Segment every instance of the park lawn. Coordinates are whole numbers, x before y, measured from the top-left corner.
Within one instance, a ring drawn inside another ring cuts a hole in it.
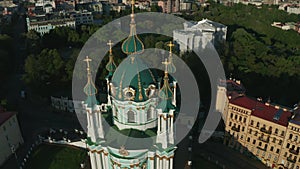
[[[87,155],[86,150],[85,150],[78,148],[68,146],[58,145],[53,145],[43,144],[36,148],[36,149],[31,155],[26,165],[26,169],[75,169],[79,169],[80,167],[80,163],[86,161]]]
[[[212,162],[209,161],[201,157],[197,158],[197,160],[194,160],[193,163],[195,169],[220,169],[222,168],[218,166]]]

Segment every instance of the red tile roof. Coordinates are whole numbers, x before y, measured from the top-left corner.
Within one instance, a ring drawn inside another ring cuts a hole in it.
[[[15,112],[0,112],[0,126],[3,124],[14,115],[17,113]]]
[[[285,112],[283,109],[281,114],[280,115],[278,120],[275,120],[274,117],[275,117],[279,110],[280,109],[275,108],[275,106],[271,105],[268,106],[261,102],[254,99],[250,98],[246,96],[242,96],[230,100],[230,103],[238,106],[243,107],[252,111],[251,114],[252,115],[266,120],[272,122],[276,123],[280,125],[286,126],[288,125],[288,121],[292,114],[290,111],[286,110]]]

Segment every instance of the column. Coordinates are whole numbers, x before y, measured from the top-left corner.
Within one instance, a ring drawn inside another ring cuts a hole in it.
[[[95,158],[95,153],[92,153],[91,151],[90,155],[91,167],[91,169],[97,169],[97,166]]]
[[[172,104],[175,105],[176,105],[176,84],[177,84],[175,80],[173,83],[173,97]]]
[[[173,157],[174,156],[170,157],[170,165],[169,169],[173,169]]]
[[[159,162],[160,164],[159,156],[157,156],[156,160],[157,158],[156,163],[156,169],[160,169]]]
[[[106,169],[109,169],[109,165],[108,152],[106,155],[104,151],[104,155],[106,163]]]
[[[163,166],[163,159],[160,159],[159,162],[159,167],[160,165],[159,169],[164,169],[162,168]]]
[[[161,125],[160,127],[161,122],[161,118],[158,114],[158,135],[161,131]]]
[[[101,152],[100,156],[102,161],[103,167],[103,169],[106,169],[106,162],[108,161],[105,161],[103,152]]]
[[[94,153],[96,154],[96,160],[98,168],[98,169],[102,169],[102,162],[101,158],[100,153],[96,152],[98,153]]]
[[[169,169],[169,158],[167,158],[165,162],[166,162],[166,169]]]

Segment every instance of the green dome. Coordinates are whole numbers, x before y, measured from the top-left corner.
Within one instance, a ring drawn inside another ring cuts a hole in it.
[[[142,42],[138,37],[137,35],[131,35],[123,42],[122,46],[122,50],[124,53],[129,55],[132,54],[142,53],[144,49],[144,46]]]
[[[121,47],[123,52],[128,55],[133,54],[137,54],[142,53],[144,49],[144,45],[142,41],[139,38],[136,33],[136,25],[134,19],[134,14],[131,14],[131,20],[132,18],[130,25],[130,33],[127,39],[122,43],[122,47]]]
[[[115,71],[117,66],[116,65],[113,59],[113,55],[111,53],[109,56],[109,61],[106,66],[106,68],[109,72],[109,73],[108,77],[112,76],[113,72]]]
[[[138,102],[148,100],[147,92],[146,89],[152,84],[156,86],[156,72],[150,69],[136,56],[130,56],[130,58],[125,59],[122,63],[116,70],[112,79],[113,86],[116,88],[114,97],[119,100],[130,100]]]

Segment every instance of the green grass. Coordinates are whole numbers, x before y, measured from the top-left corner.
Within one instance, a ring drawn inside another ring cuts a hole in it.
[[[75,169],[79,169],[80,167],[80,163],[81,163],[87,160],[86,159],[87,154],[85,150],[69,146],[53,145],[42,144],[34,151],[30,157],[28,162],[26,165],[26,169]]]

